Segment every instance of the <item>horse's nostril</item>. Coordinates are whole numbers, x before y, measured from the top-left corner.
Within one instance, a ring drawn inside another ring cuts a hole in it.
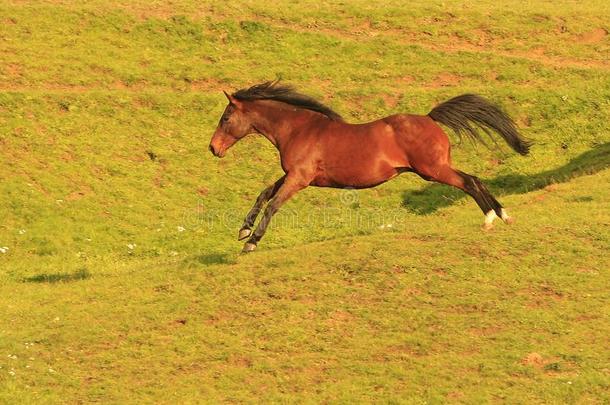
[[[215,152],[213,147],[210,143],[209,148],[210,152],[215,155]]]

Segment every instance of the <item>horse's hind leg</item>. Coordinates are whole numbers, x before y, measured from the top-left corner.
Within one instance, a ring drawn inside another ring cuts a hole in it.
[[[416,172],[424,179],[450,185],[460,189],[464,191],[472,197],[483,212],[485,216],[485,221],[482,228],[486,230],[493,228],[493,220],[499,217],[506,223],[512,223],[512,218],[508,216],[505,210],[502,206],[488,190],[482,182],[476,177],[454,169],[447,165],[441,167],[436,170],[428,170],[424,173]]]
[[[479,195],[484,204],[479,204],[485,215],[485,221],[483,227],[485,229],[491,229],[494,218],[500,217],[505,223],[509,224],[513,223],[513,219],[509,216],[506,211],[493,195],[489,191],[485,185],[476,177],[460,171],[456,171],[464,180],[465,191],[474,197],[474,195]]]

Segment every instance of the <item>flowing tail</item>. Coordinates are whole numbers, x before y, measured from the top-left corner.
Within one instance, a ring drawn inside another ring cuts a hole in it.
[[[481,96],[470,94],[464,94],[442,103],[432,109],[428,115],[432,119],[450,128],[460,136],[464,135],[474,141],[479,141],[487,145],[477,129],[480,129],[493,139],[491,131],[495,131],[517,152],[522,155],[528,155],[531,142],[520,137],[514,122],[504,111]]]

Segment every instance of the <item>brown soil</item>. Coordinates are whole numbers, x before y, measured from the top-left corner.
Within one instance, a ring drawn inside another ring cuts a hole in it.
[[[449,87],[457,85],[462,81],[461,77],[457,75],[449,73],[440,73],[432,82],[427,84],[427,86],[432,88]]]
[[[383,97],[384,103],[388,108],[392,109],[396,107],[400,99],[400,96],[385,94],[381,96]]]
[[[88,195],[92,194],[92,190],[89,186],[83,185],[85,186],[81,186],[78,190],[72,192],[65,197],[66,202],[67,201],[75,201],[87,196]]]
[[[543,367],[545,365],[545,361],[541,355],[535,352],[532,352],[525,356],[520,362],[524,365],[528,365],[533,366],[539,368]]]
[[[362,24],[356,31],[348,31],[326,28],[315,28],[316,32],[344,39],[357,40],[362,40],[362,37],[377,37],[390,36],[395,37],[397,42],[410,45],[414,45],[434,51],[446,53],[471,52],[524,59],[537,62],[547,66],[562,68],[569,67],[589,68],[593,67],[606,69],[610,69],[610,65],[605,61],[585,60],[560,56],[552,56],[546,55],[546,49],[538,48],[532,52],[531,50],[508,50],[494,49],[494,38],[483,29],[476,32],[478,39],[471,42],[455,35],[451,44],[441,45],[435,44],[429,36],[423,37],[415,33],[393,28],[380,30],[373,28],[367,28],[367,24]],[[300,27],[272,19],[262,19],[267,23],[283,28],[298,32],[312,32],[306,27]],[[583,39],[594,41],[600,41],[607,35],[607,31],[601,27],[589,33],[583,35]]]
[[[598,28],[582,34],[577,37],[576,41],[583,44],[592,44],[601,42],[608,34],[607,30],[603,28]]]

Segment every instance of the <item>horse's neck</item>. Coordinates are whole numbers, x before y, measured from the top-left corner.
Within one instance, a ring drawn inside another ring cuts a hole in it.
[[[274,102],[262,103],[254,108],[257,118],[253,124],[257,131],[266,137],[281,152],[282,148],[287,142],[296,128],[303,119],[304,111],[283,103]]]

